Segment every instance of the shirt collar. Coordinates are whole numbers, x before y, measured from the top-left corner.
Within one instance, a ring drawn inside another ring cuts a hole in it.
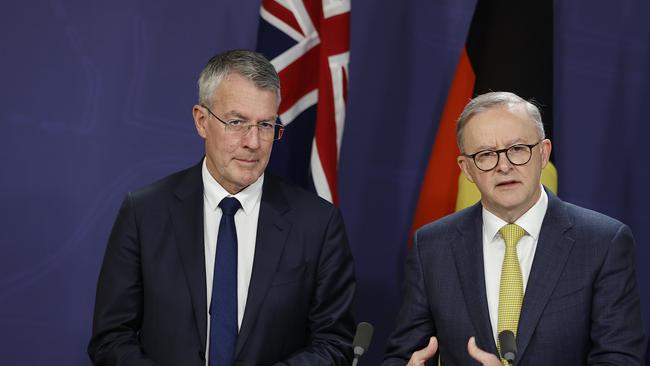
[[[252,212],[252,211],[255,206],[261,199],[262,190],[264,178],[264,173],[253,183],[234,195],[232,195],[219,184],[210,173],[207,168],[206,159],[204,158],[202,165],[202,173],[204,192],[204,196],[206,200],[208,208],[213,211],[217,210],[218,206],[222,199],[229,196],[237,198],[240,203],[245,214],[247,215]]]
[[[538,240],[542,225],[548,205],[548,197],[543,187],[542,186],[540,197],[536,203],[519,218],[514,222],[524,229],[527,235],[530,235],[535,241]],[[493,240],[498,234],[498,232],[504,225],[509,224],[483,207],[482,211],[483,221],[483,231],[487,238],[491,238]]]

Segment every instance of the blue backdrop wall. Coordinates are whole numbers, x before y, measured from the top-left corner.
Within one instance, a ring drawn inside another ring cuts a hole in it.
[[[195,81],[202,66],[214,53],[229,48],[256,48],[259,2],[230,0],[200,1],[141,0],[91,1],[69,0],[29,0],[0,4],[0,365],[89,365],[85,350],[90,331],[95,285],[106,239],[124,193],[201,159],[203,142],[196,136],[190,112],[196,98]],[[377,364],[399,303],[401,276],[408,232],[437,123],[475,5],[471,0],[415,0],[393,1],[352,0],[349,109],[340,162],[340,201],[356,261],[359,284],[357,319],[376,323],[376,337],[366,363]],[[646,186],[650,180],[647,144],[650,129],[646,109],[650,102],[650,3],[643,0],[625,0],[614,2],[577,0],[555,2],[555,161],[559,171],[559,193],[563,199],[610,214],[631,225],[635,233],[644,308],[650,308],[650,272],[644,262],[650,258],[650,195]]]

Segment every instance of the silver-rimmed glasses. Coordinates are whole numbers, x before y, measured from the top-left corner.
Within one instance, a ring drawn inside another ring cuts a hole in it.
[[[205,105],[200,105],[204,108],[216,119],[220,122],[225,125],[225,130],[236,137],[241,138],[248,134],[253,127],[257,127],[261,139],[268,140],[280,140],[284,131],[284,125],[270,121],[265,121],[257,123],[247,123],[243,121],[235,119],[227,121],[224,121],[215,114]]]

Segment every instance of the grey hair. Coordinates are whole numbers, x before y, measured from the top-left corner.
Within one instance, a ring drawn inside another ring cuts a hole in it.
[[[459,118],[457,123],[456,134],[457,144],[461,152],[464,153],[462,142],[463,136],[463,130],[468,121],[477,114],[484,112],[491,108],[498,106],[504,106],[511,107],[517,105],[523,105],[538,131],[539,139],[545,139],[545,133],[540,111],[537,106],[513,93],[509,92],[488,92],[474,98],[466,105]]]
[[[280,102],[280,79],[275,69],[268,59],[258,52],[247,50],[229,50],[212,57],[202,71],[198,80],[198,84],[199,104],[206,105],[210,105],[212,95],[224,78],[231,73],[238,74],[254,83],[259,89],[271,91],[275,93],[278,106]]]

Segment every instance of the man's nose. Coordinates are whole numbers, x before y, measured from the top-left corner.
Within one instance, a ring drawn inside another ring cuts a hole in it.
[[[507,151],[501,151],[503,152],[499,152],[498,158],[499,156],[498,163],[496,168],[498,171],[502,171],[506,172],[512,169],[513,165],[510,161],[507,156]]]
[[[260,132],[256,124],[248,125],[246,131],[242,138],[242,141],[246,147],[253,148],[258,148],[260,144]]]

